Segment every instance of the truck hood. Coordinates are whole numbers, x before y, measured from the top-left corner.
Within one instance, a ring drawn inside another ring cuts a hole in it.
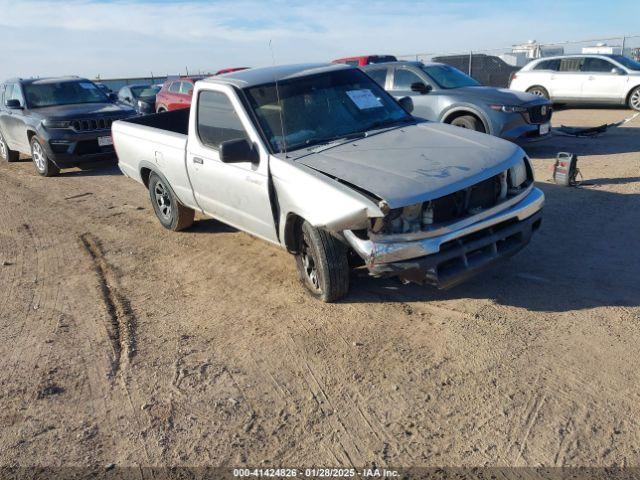
[[[296,162],[364,191],[386,201],[391,208],[397,208],[437,198],[467,187],[500,173],[523,159],[525,153],[517,145],[495,137],[445,124],[426,122],[395,129],[331,147],[324,150],[299,157]]]
[[[111,103],[92,103],[90,104],[77,104],[53,106],[31,109],[31,112],[35,113],[43,118],[62,120],[68,120],[86,118],[99,118],[105,116],[125,116],[135,114],[135,110],[130,107]]]
[[[474,103],[481,102],[488,104],[511,105],[521,106],[531,104],[551,104],[548,100],[532,94],[504,88],[498,88],[486,86],[478,86],[474,87],[464,87],[448,90],[444,90],[444,92],[453,96],[466,99],[471,99]]]

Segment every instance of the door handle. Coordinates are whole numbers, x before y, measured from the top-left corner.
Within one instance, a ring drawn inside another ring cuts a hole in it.
[[[193,163],[199,164],[203,164],[203,159],[198,157],[193,157]]]

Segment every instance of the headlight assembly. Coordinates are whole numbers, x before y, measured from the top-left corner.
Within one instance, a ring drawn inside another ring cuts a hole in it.
[[[45,119],[42,123],[43,123],[44,127],[50,129],[65,129],[70,127],[71,123],[70,121],[56,120],[49,119]]]
[[[528,109],[525,107],[513,105],[490,105],[490,109],[497,111],[501,111],[505,113],[523,113],[527,112]]]

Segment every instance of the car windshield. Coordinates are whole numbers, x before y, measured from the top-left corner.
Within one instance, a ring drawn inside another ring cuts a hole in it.
[[[142,85],[138,86],[134,86],[130,87],[130,89],[134,97],[138,98],[138,97],[142,96],[142,92],[143,92],[151,87],[148,85]]]
[[[451,89],[465,87],[481,86],[479,82],[455,68],[448,65],[423,65],[421,68],[441,89]]]
[[[97,103],[105,103],[109,101],[107,97],[94,83],[87,80],[80,80],[78,81],[69,81],[38,83],[24,84],[24,91],[27,103],[30,108],[35,108],[74,104]]]
[[[146,88],[140,92],[139,97],[148,97],[156,95],[160,90],[162,88],[158,86],[152,86]]]
[[[611,58],[624,66],[629,69],[635,71],[640,71],[640,62],[636,61],[624,56],[620,55],[613,55],[609,58]]]
[[[349,69],[330,72],[281,81],[277,84],[271,83],[245,89],[248,99],[269,142],[275,152],[290,151],[321,144],[344,138],[350,138],[374,129],[389,127],[414,120],[412,116],[406,113],[393,98],[361,71],[356,69]]]

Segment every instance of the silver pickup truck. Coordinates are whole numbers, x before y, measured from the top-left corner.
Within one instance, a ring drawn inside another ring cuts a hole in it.
[[[148,187],[152,205],[162,226],[179,231],[193,224],[195,210],[289,250],[295,257],[301,280],[313,295],[325,301],[336,301],[348,292],[351,268],[367,268],[371,275],[450,287],[523,248],[540,224],[544,195],[534,184],[532,165],[520,147],[495,137],[449,125],[420,121],[411,116],[411,99],[395,100],[361,70],[344,65],[296,65],[246,70],[196,82],[192,108],[114,122],[113,137],[121,172]]]

